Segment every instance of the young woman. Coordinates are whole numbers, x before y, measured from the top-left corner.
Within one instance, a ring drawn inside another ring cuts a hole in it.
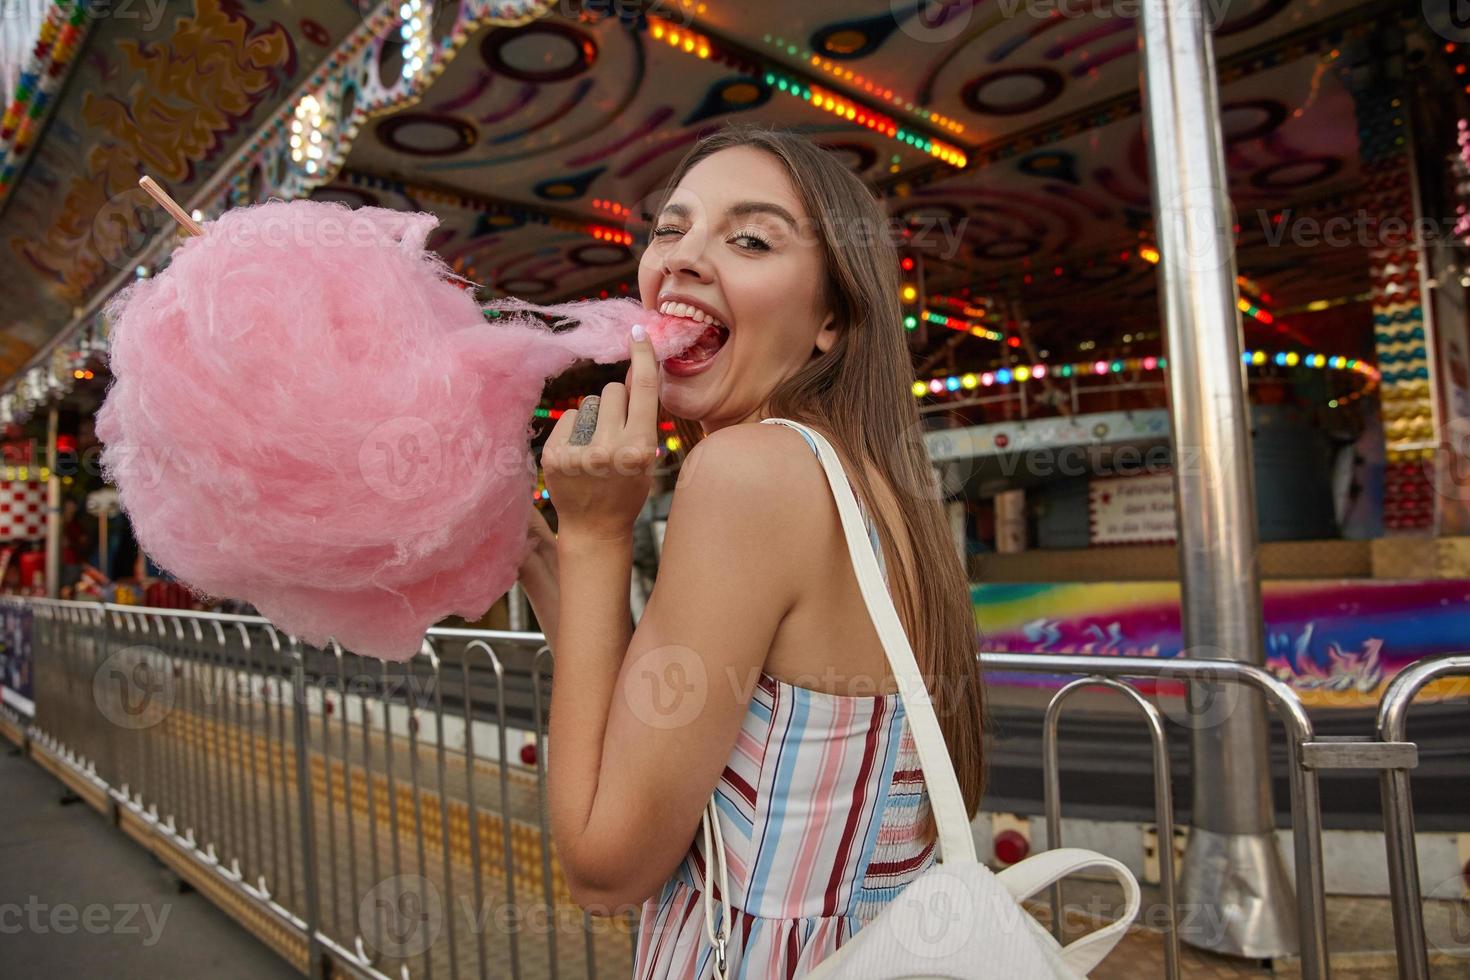
[[[903,707],[861,595],[826,474],[803,432],[762,418],[791,419],[818,430],[836,447],[859,501],[893,599],[924,675],[972,818],[980,801],[982,692],[968,587],[923,447],[899,302],[898,260],[883,207],[838,158],[798,135],[736,125],[702,139],[683,159],[658,203],[638,275],[642,303],[651,310],[705,319],[712,326],[689,352],[659,363],[636,329],[628,380],[605,386],[591,444],[571,445],[575,411],[561,416],[541,457],[559,532],[534,518],[537,547],[520,578],[555,655],[548,742],[549,806],[555,848],[575,901],[597,914],[640,911],[635,978],[709,977],[713,967],[701,891],[706,861],[700,815],[714,793],[728,864],[730,908],[729,977],[799,977],[842,944],[936,858],[932,820]],[[674,418],[686,453],[676,482],[655,589],[633,631],[628,597],[632,527],[651,486],[660,405]]]

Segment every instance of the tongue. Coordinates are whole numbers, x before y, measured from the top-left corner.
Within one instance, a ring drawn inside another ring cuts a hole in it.
[[[716,353],[722,345],[722,336],[719,328],[711,325],[696,340],[692,345],[675,356],[679,360],[701,360],[706,359]]]

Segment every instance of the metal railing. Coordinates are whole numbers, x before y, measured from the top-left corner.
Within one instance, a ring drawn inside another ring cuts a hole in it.
[[[1166,975],[1172,980],[1179,976],[1179,916],[1172,872],[1172,797],[1169,782],[1167,742],[1158,708],[1120,678],[1159,680],[1189,683],[1201,697],[1189,705],[1205,704],[1204,724],[1216,710],[1215,690],[1224,684],[1230,691],[1253,691],[1263,696],[1285,726],[1290,775],[1290,806],[1292,811],[1302,971],[1303,978],[1328,978],[1321,811],[1316,772],[1302,765],[1304,747],[1313,742],[1313,727],[1302,704],[1290,687],[1263,669],[1233,661],[981,653],[985,669],[1057,675],[1076,675],[1080,678],[1058,691],[1049,702],[1044,723],[1044,778],[1048,847],[1060,846],[1060,773],[1056,731],[1063,704],[1077,691],[1092,685],[1123,691],[1142,710],[1150,730],[1154,756],[1154,783],[1161,867],[1160,884],[1167,915],[1164,933]],[[1060,938],[1059,889],[1051,890],[1053,926]]]
[[[114,808],[180,849],[307,944],[307,968],[316,976],[324,955],[360,976],[523,976],[532,960],[541,975],[628,975],[634,950],[632,922],[594,918],[575,906],[561,881],[546,821],[544,723],[550,656],[541,633],[431,629],[418,656],[403,664],[360,658],[334,645],[325,650],[305,646],[258,617],[28,598],[33,613],[35,740],[105,790]],[[536,747],[534,765],[510,758],[523,742]]]
[[[33,599],[3,601],[32,609],[36,716],[30,737],[106,796],[117,818],[127,817],[178,848],[305,944],[305,968],[317,973],[325,956],[361,977],[418,976],[628,975],[638,941],[632,919],[594,918],[575,906],[562,883],[546,821],[545,712],[552,657],[539,633],[435,628],[410,662],[391,664],[304,645],[260,617]],[[1143,714],[1152,746],[1166,977],[1180,975],[1180,913],[1174,887],[1171,777],[1164,715],[1178,693],[1148,695],[1132,683],[1184,685],[1185,724],[1207,724],[1237,696],[1262,697],[1285,727],[1303,977],[1328,978],[1319,770],[1380,769],[1401,977],[1428,977],[1407,774],[1418,758],[1403,734],[1408,705],[1425,684],[1440,677],[1470,675],[1470,655],[1423,661],[1399,675],[1383,698],[1376,739],[1319,739],[1292,688],[1263,669],[1228,661],[981,653],[985,670],[1074,678],[1051,697],[1044,716],[1042,758],[1047,847],[1061,846],[1059,722],[1065,706],[1085,689],[1119,693]],[[1060,888],[1051,890],[1052,928],[1063,934]],[[515,738],[534,751],[534,759],[512,759]]]
[[[1397,759],[1379,767],[1396,953],[1402,980],[1429,980],[1427,941],[1424,925],[1409,771],[1417,764],[1417,751],[1399,753]],[[1419,662],[1400,672],[1390,683],[1381,701],[1377,721],[1377,739],[1384,746],[1407,746],[1407,714],[1417,694],[1433,680],[1450,677],[1470,677],[1470,655],[1458,654]]]

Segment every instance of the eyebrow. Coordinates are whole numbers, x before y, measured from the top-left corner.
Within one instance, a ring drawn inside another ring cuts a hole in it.
[[[737,218],[759,213],[769,214],[784,220],[793,231],[797,231],[797,221],[788,210],[772,202],[756,201],[740,201],[727,208],[727,213]],[[678,203],[666,204],[661,213],[684,218],[690,218],[690,211],[685,205]]]

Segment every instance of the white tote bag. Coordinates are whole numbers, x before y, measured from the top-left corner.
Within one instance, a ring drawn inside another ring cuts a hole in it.
[[[1100,853],[1074,848],[1059,848],[1030,857],[996,874],[978,861],[964,799],[927,689],[862,525],[855,497],[834,448],[818,431],[790,420],[772,418],[762,424],[784,424],[805,432],[814,442],[834,494],[862,595],[883,645],[908,717],[938,831],[939,857],[934,865],[904,888],[885,909],[805,976],[814,980],[939,980],[1081,980],[1101,961],[1123,936],[1138,910],[1140,898],[1137,882],[1125,865]],[[1110,872],[1124,888],[1124,913],[1113,922],[1063,947],[1019,904],[1067,875],[1082,870]],[[721,895],[728,896],[724,848],[713,798],[701,819],[707,860],[704,885],[706,928],[714,953],[715,978],[725,980],[731,916],[728,904],[713,901],[713,877],[718,863]],[[716,929],[717,904],[722,928]]]

